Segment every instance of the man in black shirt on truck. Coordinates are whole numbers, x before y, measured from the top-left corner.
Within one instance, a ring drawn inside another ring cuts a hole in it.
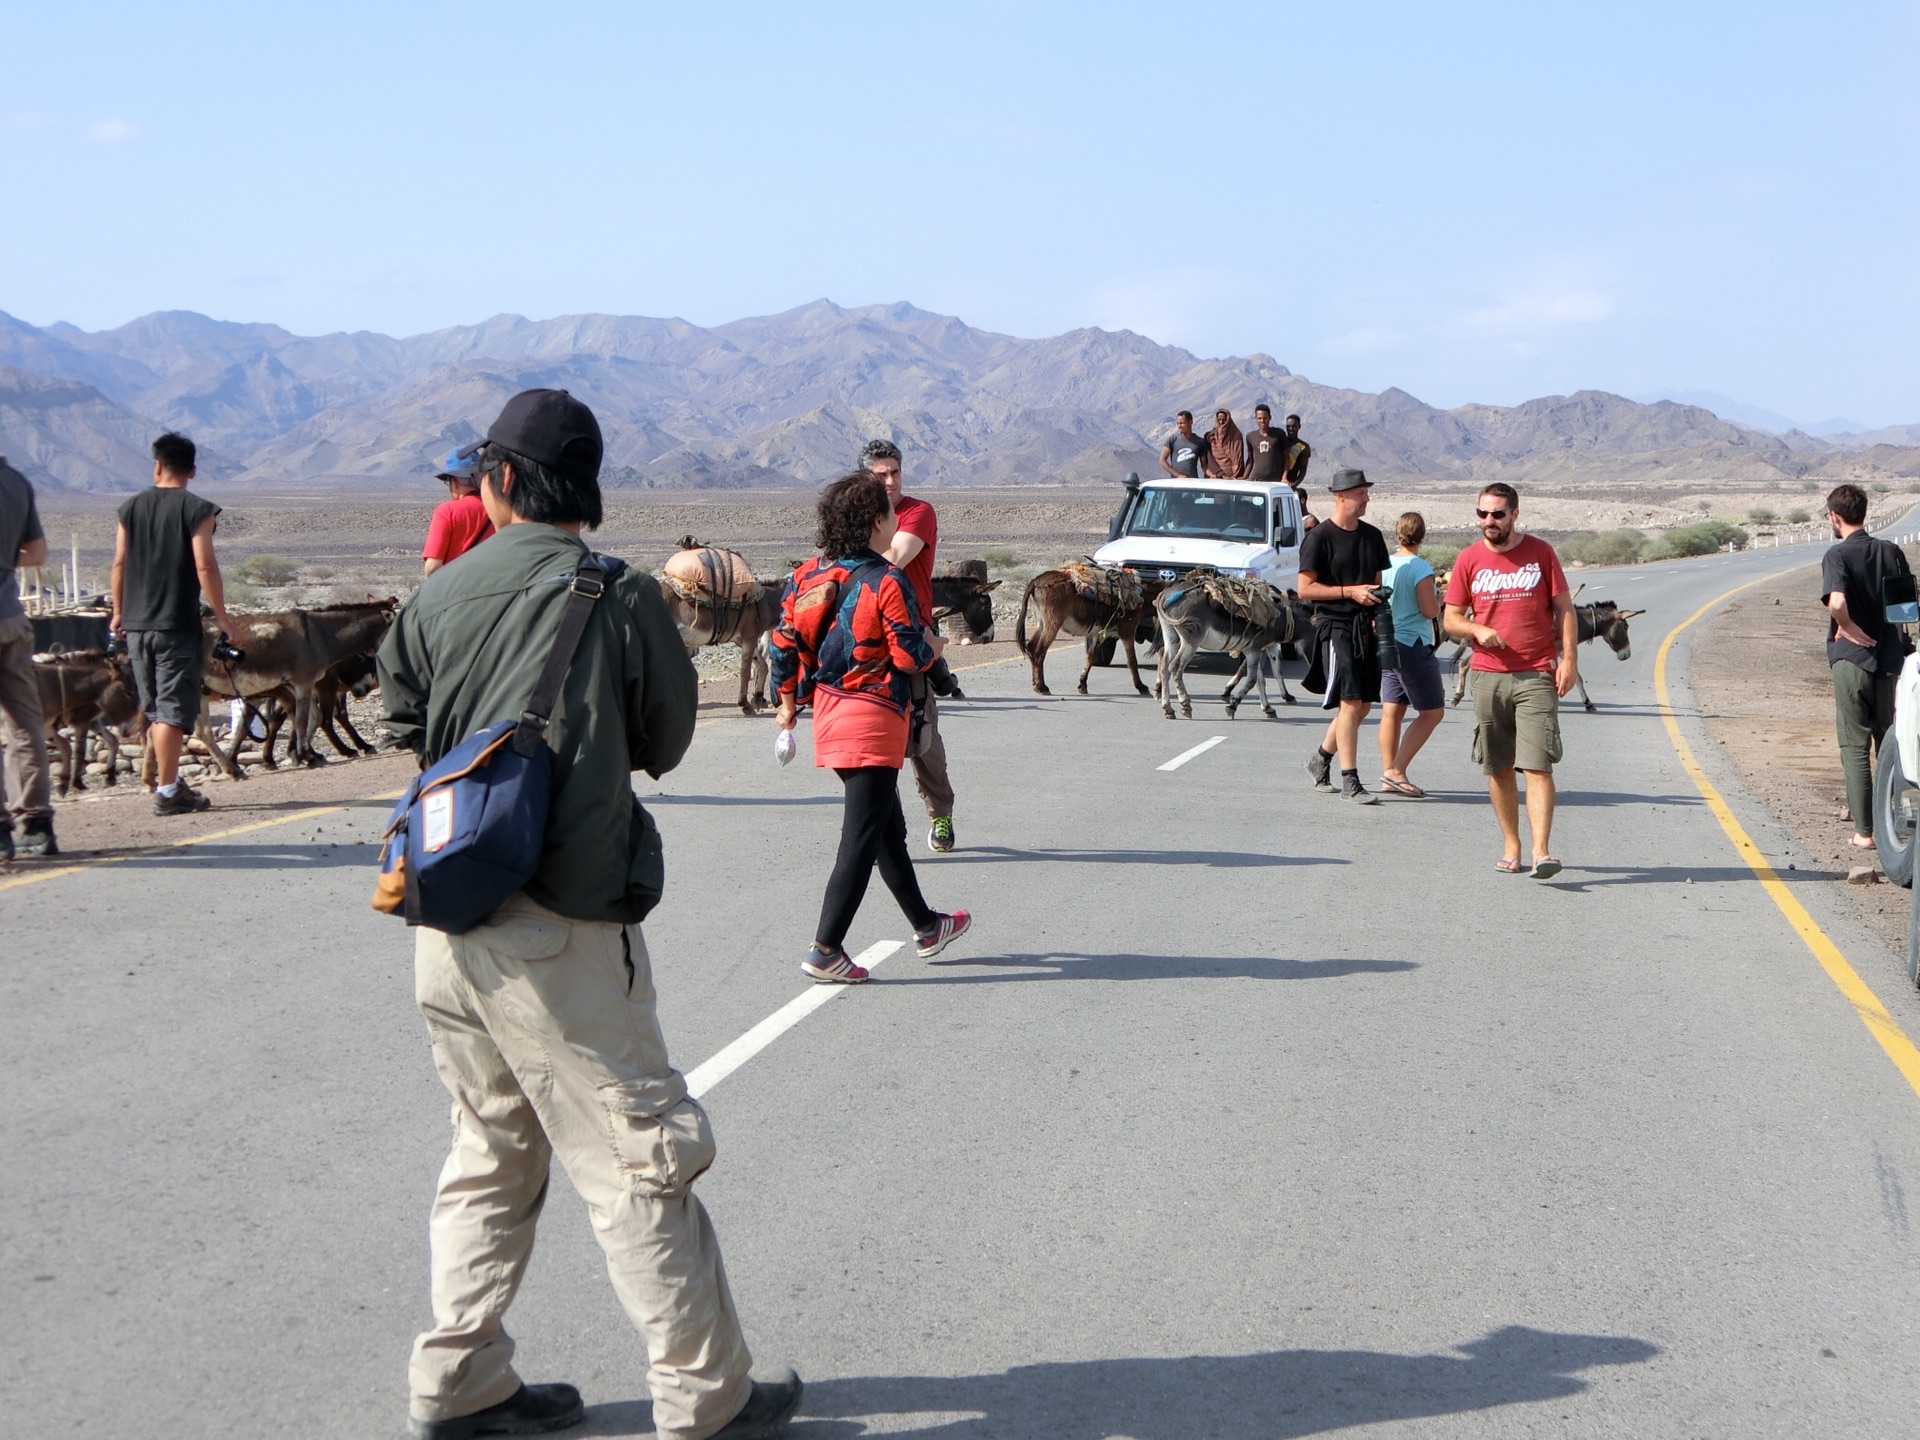
[[[125,633],[141,704],[149,722],[157,773],[153,812],[162,816],[207,810],[211,802],[178,777],[186,735],[194,729],[201,713],[204,645],[200,606],[203,593],[223,634],[232,642],[238,633],[225,608],[222,576],[212,547],[219,507],[185,488],[196,473],[197,451],[192,440],[170,431],[153,441],[153,486],[120,506],[111,579],[113,608],[110,630]]]
[[[1324,708],[1335,711],[1322,743],[1305,765],[1317,789],[1332,792],[1331,767],[1337,756],[1341,772],[1341,795],[1362,804],[1377,804],[1379,797],[1362,787],[1357,768],[1357,735],[1373,704],[1380,700],[1381,672],[1371,611],[1381,603],[1374,592],[1392,559],[1381,531],[1360,519],[1367,507],[1370,483],[1362,470],[1348,468],[1335,473],[1328,487],[1333,511],[1330,520],[1311,529],[1299,551],[1299,598],[1313,603],[1314,649],[1308,681],[1324,675]]]

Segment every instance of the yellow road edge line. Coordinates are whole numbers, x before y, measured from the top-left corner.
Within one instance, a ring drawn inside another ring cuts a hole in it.
[[[165,853],[173,849],[187,848],[282,825],[295,823],[338,813],[366,804],[397,799],[407,792],[403,789],[353,799],[334,804],[306,809],[289,814],[128,852],[124,854],[104,856],[56,868],[36,870],[0,881],[0,891],[18,888],[89,870]]]
[[[1710,611],[1747,588],[1779,576],[1765,575],[1729,590],[1704,604],[1667,634],[1657,652],[1654,669],[1656,698],[1666,730],[1682,765],[1739,854],[1869,1032],[1915,1091],[1920,1096],[1920,1050],[1893,1019],[1886,1006],[1852,967],[1845,956],[1794,895],[1739,822],[1732,809],[1699,764],[1683,734],[1670,701],[1666,677],[1669,652],[1676,639]]]

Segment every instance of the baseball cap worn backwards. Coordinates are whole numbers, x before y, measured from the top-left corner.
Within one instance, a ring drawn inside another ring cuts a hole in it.
[[[441,481],[458,481],[470,484],[477,483],[479,453],[485,442],[477,441],[469,445],[449,451],[436,478]]]
[[[509,399],[487,433],[486,441],[574,478],[596,480],[605,453],[601,430],[591,410],[565,390],[537,389],[523,391]]]
[[[1330,493],[1338,493],[1360,488],[1370,487],[1371,483],[1362,470],[1355,468],[1344,468],[1334,473],[1327,486]]]

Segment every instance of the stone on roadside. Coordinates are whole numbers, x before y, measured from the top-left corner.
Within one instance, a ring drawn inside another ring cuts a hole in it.
[[[1845,883],[1856,885],[1872,885],[1880,882],[1883,877],[1881,871],[1874,865],[1857,865],[1849,868]]]

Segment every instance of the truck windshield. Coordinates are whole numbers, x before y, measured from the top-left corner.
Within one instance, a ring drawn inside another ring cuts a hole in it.
[[[1129,535],[1171,537],[1264,543],[1269,539],[1268,499],[1263,495],[1239,492],[1145,487],[1128,528]]]

